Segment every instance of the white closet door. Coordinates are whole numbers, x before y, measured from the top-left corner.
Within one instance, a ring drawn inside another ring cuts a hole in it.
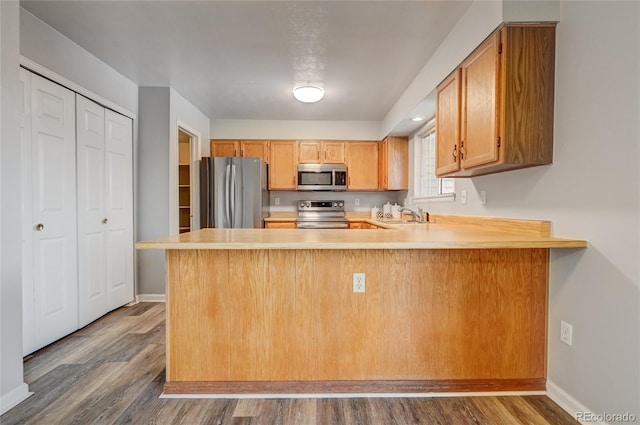
[[[105,112],[104,108],[80,95],[76,95],[77,147],[78,229],[79,261],[78,265],[79,327],[87,325],[107,312],[106,263],[106,242],[107,228],[105,166]]]
[[[133,275],[133,188],[132,137],[133,125],[131,119],[106,109],[105,113],[106,127],[105,143],[106,157],[106,188],[107,246],[106,266],[107,286],[107,309],[112,310],[134,300]]]
[[[31,88],[32,130],[31,134],[32,212],[31,231],[33,239],[33,269],[35,309],[34,325],[36,345],[42,347],[78,329],[76,202],[75,109],[75,93],[34,74],[31,77]]]
[[[20,140],[22,155],[22,192],[26,195],[22,197],[22,215],[23,219],[21,223],[22,243],[22,281],[23,341],[23,354],[29,354],[37,349],[35,338],[35,327],[34,323],[35,311],[33,260],[33,231],[31,187],[32,189],[31,154],[31,73],[21,67],[20,72]]]

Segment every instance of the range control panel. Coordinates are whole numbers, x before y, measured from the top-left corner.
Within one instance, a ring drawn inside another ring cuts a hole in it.
[[[298,203],[298,211],[344,211],[344,200],[319,201],[301,200]]]

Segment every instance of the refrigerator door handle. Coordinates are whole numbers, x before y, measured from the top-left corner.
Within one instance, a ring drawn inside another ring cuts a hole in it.
[[[225,193],[225,206],[226,222],[228,223],[229,227],[233,227],[231,226],[230,213],[230,185],[229,187],[230,179],[230,168],[231,166],[227,164],[226,167]]]
[[[235,219],[235,212],[236,178],[236,167],[235,165],[231,165],[231,195],[230,199],[231,203],[231,214],[232,222],[230,226],[231,228],[235,227],[233,222]]]

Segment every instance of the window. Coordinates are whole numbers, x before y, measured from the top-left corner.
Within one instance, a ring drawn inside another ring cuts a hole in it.
[[[451,198],[455,191],[455,180],[451,178],[437,178],[435,175],[436,165],[435,161],[436,151],[436,134],[434,122],[432,120],[422,131],[417,133],[414,140],[415,144],[416,156],[414,198],[423,198],[444,197]]]

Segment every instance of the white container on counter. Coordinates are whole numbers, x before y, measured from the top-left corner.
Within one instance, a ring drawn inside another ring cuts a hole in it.
[[[374,219],[378,218],[379,208],[376,206],[375,206],[371,208],[371,218]]]
[[[392,214],[392,207],[389,201],[387,203],[383,205],[383,217],[386,218],[391,218]]]
[[[392,217],[395,219],[399,219],[401,217],[400,206],[396,203],[394,203],[394,204],[391,208]]]

